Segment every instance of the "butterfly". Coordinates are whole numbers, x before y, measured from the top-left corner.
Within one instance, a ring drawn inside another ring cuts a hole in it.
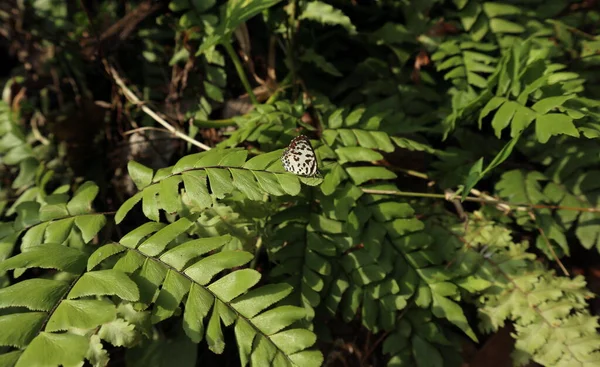
[[[284,151],[282,155],[281,160],[286,171],[302,176],[312,177],[320,175],[318,169],[316,156],[308,138],[308,137],[301,135],[293,139],[292,140],[289,145]]]

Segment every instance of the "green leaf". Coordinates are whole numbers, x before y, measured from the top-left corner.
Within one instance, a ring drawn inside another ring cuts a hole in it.
[[[483,176],[482,171],[483,173],[483,156],[472,166],[465,181],[462,196],[463,202],[470,192],[470,191],[477,183]]]
[[[133,196],[128,199],[120,206],[115,215],[115,221],[117,224],[121,223],[129,211],[141,200],[143,196],[143,192],[138,192]]]
[[[293,289],[289,284],[268,284],[267,285],[251,291],[235,299],[231,304],[234,309],[246,318],[252,318],[265,309],[270,306],[281,300],[291,293]]]
[[[230,169],[233,179],[233,185],[239,190],[243,193],[251,200],[263,200],[263,195],[258,188],[258,183],[255,179],[251,171],[249,171],[238,169]]]
[[[215,149],[211,150],[187,155],[179,159],[176,163],[172,168],[172,174],[178,174],[184,171],[194,168],[195,164],[202,161],[208,157],[209,161],[212,156],[212,163],[209,163],[209,165],[216,164],[218,163],[218,155],[215,154]]]
[[[276,177],[280,185],[286,193],[290,195],[295,196],[299,194],[301,190],[301,185],[299,180],[297,176],[292,174],[276,174]]]
[[[81,230],[83,240],[87,243],[91,241],[96,235],[102,229],[106,223],[106,217],[102,214],[98,214],[94,215],[81,215],[76,217],[74,221],[75,225]]]
[[[47,243],[42,246],[34,247],[30,251],[16,255],[0,263],[0,272],[11,269],[22,268],[30,268],[37,267],[42,268],[57,269],[72,273],[81,273],[85,267],[87,257],[84,253],[77,249],[55,244]]]
[[[151,234],[156,232],[167,226],[163,223],[147,222],[136,228],[121,238],[120,243],[124,246],[131,248],[135,248],[139,245],[140,241]]]
[[[573,119],[567,115],[554,113],[544,114],[536,118],[536,137],[540,143],[544,143],[548,142],[549,138],[556,135],[563,134],[575,137],[579,137],[579,132],[573,123]]]
[[[545,114],[558,107],[561,106],[567,101],[575,97],[575,95],[568,95],[564,96],[557,96],[545,98],[535,103],[531,108],[540,114]]]
[[[324,195],[331,195],[336,189],[343,179],[344,180],[347,176],[343,167],[336,162],[335,161],[329,171],[325,176],[323,182],[320,187]]]
[[[44,240],[44,236],[47,226],[52,222],[43,222],[39,224],[32,227],[26,232],[21,241],[21,249],[24,251],[29,248],[38,246],[42,244]]]
[[[483,4],[483,9],[488,17],[492,18],[504,16],[509,15],[517,15],[522,13],[521,8],[513,5],[503,3],[493,2],[487,2]]]
[[[242,269],[229,274],[209,285],[208,289],[220,299],[225,302],[228,302],[245,292],[251,287],[255,285],[260,279],[260,273],[252,269]]]
[[[326,60],[323,56],[318,54],[313,48],[309,48],[300,56],[300,60],[306,63],[310,63],[318,67],[322,71],[333,76],[340,77],[344,75],[332,64]]]
[[[191,209],[192,212],[199,211],[202,209],[212,206],[213,202],[207,187],[207,173],[203,171],[189,171],[182,174],[184,184],[188,198],[195,207]]]
[[[158,200],[157,196],[161,186],[155,184],[155,185],[150,186],[145,189],[141,191],[143,200],[142,201],[142,210],[145,216],[149,219],[156,222],[160,221],[159,207]]]
[[[255,317],[251,320],[253,324],[265,334],[270,335],[275,333],[287,327],[297,321],[302,319],[306,316],[306,312],[303,308],[289,305],[285,306],[281,306],[267,311]]]
[[[112,302],[104,300],[83,299],[81,300],[63,300],[58,306],[49,319],[45,329],[47,331],[63,331],[71,328],[92,329],[104,323],[112,321],[116,318],[116,308]]]
[[[263,191],[275,196],[279,196],[287,194],[280,185],[277,179],[276,174],[272,173],[257,171],[252,171],[259,184]]]
[[[383,167],[348,167],[346,171],[356,185],[360,185],[370,180],[389,179],[393,179],[397,177],[395,173]]]
[[[514,115],[518,107],[521,106],[517,103],[512,101],[508,101],[503,104],[496,113],[493,119],[491,124],[494,129],[496,137],[500,138],[502,130],[508,126]]]
[[[139,191],[150,185],[152,181],[154,173],[152,169],[134,161],[128,161],[128,171],[130,176],[134,182]]]
[[[217,27],[214,34],[206,38],[197,51],[196,55],[200,55],[221,42],[229,42],[228,38],[240,25],[256,15],[278,3],[281,0],[257,0],[249,2],[240,0],[226,2],[221,8],[221,12],[220,23]]]
[[[186,334],[193,342],[197,343],[201,341],[204,335],[204,328],[203,319],[205,318],[213,304],[214,298],[211,294],[202,287],[196,284],[192,284],[186,301],[183,326]]]
[[[169,243],[182,233],[190,228],[193,224],[195,217],[183,217],[161,229],[138,246],[139,251],[149,256],[155,256],[161,253]]]
[[[516,23],[500,18],[492,18],[489,23],[492,32],[497,33],[521,33],[525,31],[524,27]]]
[[[114,255],[121,253],[127,249],[125,247],[117,243],[109,243],[97,249],[88,259],[87,266],[87,270],[89,271],[96,267],[103,261],[108,258]]]
[[[248,359],[252,352],[252,347],[256,334],[255,329],[243,318],[241,317],[237,319],[234,331],[235,333],[241,365],[244,366],[248,364]]]
[[[471,293],[475,293],[480,292],[490,287],[493,283],[485,279],[472,275],[467,277],[460,279],[454,280],[455,284],[463,288]]]
[[[548,179],[544,175],[539,172],[533,171],[528,172],[520,170],[512,170],[502,174],[500,181],[496,185],[496,189],[501,197],[511,202],[518,203],[538,204],[547,200],[541,189],[539,181]]]
[[[89,181],[81,185],[75,193],[72,198],[67,204],[67,208],[70,215],[76,215],[89,213],[92,209],[92,203],[99,191],[99,187],[94,183]]]
[[[160,202],[160,206],[168,213],[173,213],[177,212],[180,208],[180,204],[179,185],[182,180],[182,176],[185,183],[185,178],[188,172],[184,172],[181,176],[177,175],[168,177],[160,181],[158,185],[159,187]]]
[[[306,19],[330,25],[339,25],[343,27],[351,34],[356,34],[356,28],[352,24],[350,18],[348,17],[341,11],[328,4],[318,1],[312,1],[307,4],[300,15],[299,19]]]
[[[65,219],[57,220],[50,223],[48,225],[46,228],[45,237],[45,242],[62,243],[66,241],[72,229],[73,225],[75,221],[75,218],[67,218]]]
[[[320,351],[312,350],[304,351],[290,355],[290,359],[298,366],[319,366],[323,365],[324,358]]]
[[[344,120],[344,109],[340,108],[331,113],[328,119],[328,127],[332,129],[338,129],[342,127]],[[327,140],[329,145],[333,145],[333,142],[335,138],[335,134],[331,138]],[[325,130],[324,133],[330,132],[332,134],[336,132],[338,130]]]
[[[124,300],[133,302],[139,300],[139,292],[135,283],[124,273],[114,269],[102,270],[85,273],[75,284],[69,293],[68,298],[71,299],[93,295],[97,296],[104,295],[115,295]]]
[[[223,251],[204,258],[195,263],[186,269],[184,273],[192,279],[202,285],[208,284],[214,276],[223,270],[243,265],[251,261],[253,257],[253,255],[247,252],[241,251]]]
[[[29,279],[12,285],[5,288],[0,289],[0,308],[17,307],[24,307],[33,311],[50,311],[65,293],[68,289],[68,284],[62,281],[45,279]]]
[[[205,92],[208,97],[217,102],[222,102],[224,101],[223,92],[220,88],[212,84],[212,83],[205,82],[203,83]]]
[[[5,367],[10,367],[15,366],[23,351],[19,350],[15,350],[7,353],[1,354],[0,355],[0,366]]]
[[[224,156],[220,159],[218,165],[226,167],[239,167],[243,166],[246,161],[248,154],[248,150],[228,150],[224,152]]]
[[[485,169],[482,171],[483,158],[481,158],[472,167],[464,184],[462,199],[463,201],[467,197],[473,187],[485,176],[490,173],[492,169],[493,169],[505,161],[510,155],[521,135],[518,134],[506,144]]]
[[[115,346],[124,346],[129,347],[133,346],[134,342],[136,341],[137,335],[135,331],[135,326],[121,319],[116,319],[116,320],[103,324],[98,331],[98,336],[103,340],[107,341]]]
[[[600,224],[598,224],[598,217],[597,213],[588,212],[584,212],[580,214],[579,220],[579,224],[575,231],[576,236],[580,240],[583,247],[587,249],[590,249],[595,246],[598,251],[600,251]]]
[[[196,258],[204,254],[222,247],[231,242],[232,237],[228,235],[214,237],[202,238],[186,242],[167,251],[160,256],[160,260],[178,270],[182,270],[187,263]]]
[[[27,346],[36,335],[46,318],[47,314],[43,312],[30,312],[26,313],[17,313],[0,316],[0,327],[2,331],[0,334],[0,346],[11,346],[21,348]]]
[[[207,327],[206,332],[207,343],[209,348],[212,352],[216,354],[220,354],[224,351],[225,345],[224,339],[221,326],[221,320],[219,316],[217,305],[219,301],[215,301],[215,305]]]
[[[374,150],[362,147],[342,147],[335,150],[335,152],[338,156],[340,165],[347,162],[351,162],[366,161],[366,162],[377,161],[383,159],[382,155]]]
[[[505,161],[510,155],[516,144],[520,138],[520,134],[509,141],[500,151],[481,174],[480,176],[482,177],[489,173],[492,169],[496,167]]]
[[[46,221],[63,218],[70,216],[66,204],[60,203],[58,204],[49,204],[42,206],[39,210],[39,220]],[[34,203],[22,203],[17,209],[18,213],[22,211],[22,216],[28,216],[31,208],[29,205]]]
[[[188,292],[192,282],[186,277],[176,272],[169,269],[165,278],[158,296],[155,302],[155,307],[152,312],[152,322],[156,323],[166,319],[172,316],[185,296]]]
[[[216,198],[221,199],[233,191],[234,187],[232,183],[232,178],[229,169],[224,169],[206,168],[206,172],[207,172],[210,183],[210,191],[214,194]]]
[[[85,357],[89,343],[87,338],[83,336],[74,334],[66,333],[59,334],[55,333],[41,332],[29,345],[25,350],[17,363],[14,367],[47,366],[56,366],[60,365],[67,366],[73,366],[81,364]]]
[[[516,110],[511,123],[511,137],[515,138],[521,134],[530,124],[534,120],[536,116],[535,112],[528,108],[523,106],[519,105]]]
[[[461,307],[456,303],[447,298],[432,292],[433,299],[432,312],[436,317],[447,319],[466,333],[473,341],[478,342],[478,339],[468,323]]]
[[[316,335],[311,331],[304,329],[289,329],[270,336],[271,341],[287,354],[292,354],[303,350],[315,344],[316,340]]]
[[[280,159],[284,150],[280,149],[275,151],[263,154],[258,155],[252,158],[245,163],[244,163],[242,167],[247,169],[254,170],[265,170],[274,162]]]
[[[420,336],[418,334],[414,334],[411,338],[413,352],[415,361],[417,361],[417,367],[431,367],[444,366],[443,359],[439,351],[432,345]]]

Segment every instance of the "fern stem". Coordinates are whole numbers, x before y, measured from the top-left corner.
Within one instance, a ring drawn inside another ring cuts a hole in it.
[[[224,42],[222,43],[231,59],[234,65],[240,79],[253,105],[258,105],[259,103],[253,91],[247,78],[242,64],[237,54],[233,48],[230,42]]]
[[[527,211],[531,209],[550,209],[575,211],[596,213],[600,213],[600,208],[570,207],[566,206],[537,204],[533,205],[527,204],[517,204],[508,202],[490,197],[486,198],[467,197],[463,200],[467,201],[500,205],[511,207],[519,211]],[[367,189],[363,188],[362,190],[364,193],[385,195],[389,195],[411,197],[417,197],[437,199],[442,199],[451,201],[453,198],[443,194],[422,193],[416,192],[407,192],[396,190],[389,190]]]
[[[219,128],[233,126],[235,125],[235,121],[232,119],[209,120],[202,120],[197,119],[193,121],[195,122],[194,123],[197,127],[204,128]]]
[[[538,225],[537,221],[537,217],[531,210],[529,213],[530,218],[534,221],[534,222],[539,232],[552,255],[554,259],[558,264],[565,275],[566,276],[570,276],[570,274],[566,268],[558,257],[551,243],[546,235],[544,230]]]

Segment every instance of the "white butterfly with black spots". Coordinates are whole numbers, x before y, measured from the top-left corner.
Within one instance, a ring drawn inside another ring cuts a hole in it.
[[[307,136],[301,135],[293,139],[283,153],[281,160],[286,171],[293,173],[297,175],[310,177],[319,176],[320,174],[318,170],[316,155]]]

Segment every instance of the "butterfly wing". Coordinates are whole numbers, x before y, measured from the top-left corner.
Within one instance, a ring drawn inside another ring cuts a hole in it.
[[[289,146],[284,151],[281,159],[285,170],[301,176],[313,176],[318,175],[318,171],[316,155],[312,147],[308,138],[304,135],[300,135],[292,140]]]

